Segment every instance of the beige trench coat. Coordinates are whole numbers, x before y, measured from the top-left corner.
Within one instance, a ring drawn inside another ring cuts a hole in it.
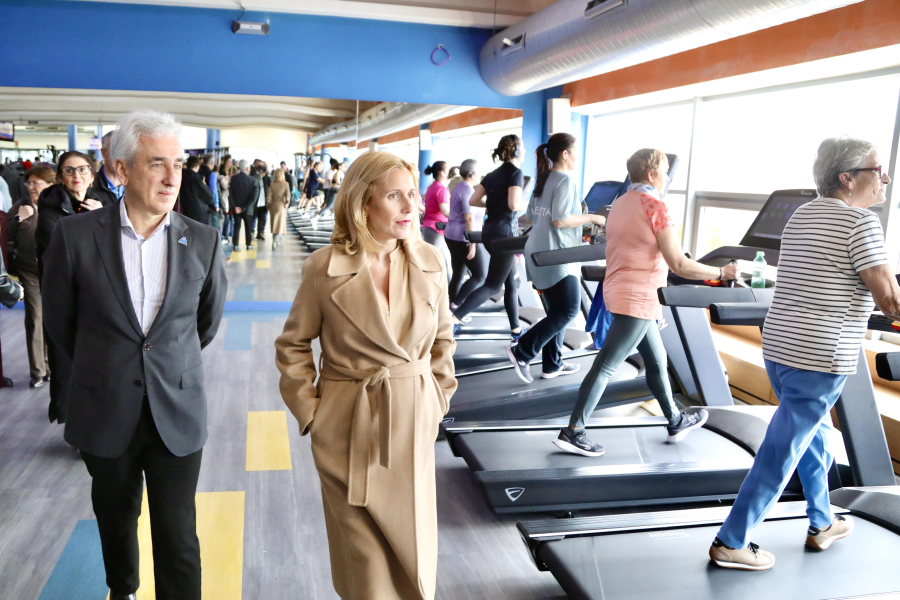
[[[400,346],[391,335],[364,254],[350,255],[334,245],[314,252],[304,263],[302,281],[283,332],[276,341],[276,363],[281,373],[280,388],[284,401],[298,421],[302,435],[311,434],[313,456],[320,476],[334,587],[343,600],[430,600],[434,597],[438,548],[434,456],[434,444],[442,417],[457,386],[452,358],[455,349],[443,258],[435,248],[422,242],[407,249],[410,326]],[[323,356],[318,380],[310,343],[319,337]]]
[[[286,234],[286,210],[290,203],[290,190],[288,182],[276,181],[270,185],[267,201],[267,209],[270,215],[270,226],[272,234]]]

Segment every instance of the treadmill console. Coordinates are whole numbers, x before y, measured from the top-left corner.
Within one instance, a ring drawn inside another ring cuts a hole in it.
[[[816,198],[818,193],[814,190],[779,190],[772,193],[743,238],[740,242],[740,246],[753,247],[779,251],[784,228],[795,211],[801,206]]]

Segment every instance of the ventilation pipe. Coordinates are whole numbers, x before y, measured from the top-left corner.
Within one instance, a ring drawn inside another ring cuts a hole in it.
[[[334,124],[324,128],[310,136],[310,143],[314,145],[342,142],[358,139],[368,139],[386,135],[438,119],[470,110],[474,107],[449,105],[398,103],[381,103],[361,114],[359,118],[359,128],[355,119]]]
[[[856,3],[862,0],[561,0],[492,37],[482,49],[480,57],[481,74],[490,87],[503,95],[521,95],[653,60]]]

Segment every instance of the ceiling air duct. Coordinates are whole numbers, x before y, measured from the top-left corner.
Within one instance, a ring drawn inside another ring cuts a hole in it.
[[[480,63],[482,77],[497,92],[511,96],[529,93],[587,77],[624,68],[856,3],[861,0],[561,0],[492,37],[481,50]]]
[[[447,105],[400,103],[381,103],[360,114],[358,131],[355,119],[333,124],[311,135],[309,141],[313,145],[344,142],[357,139],[364,140],[386,135],[438,119],[470,110],[474,107]]]

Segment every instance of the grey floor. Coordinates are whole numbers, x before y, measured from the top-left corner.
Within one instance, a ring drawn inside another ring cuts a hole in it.
[[[247,411],[285,409],[278,392],[278,373],[274,365],[273,340],[282,331],[283,319],[253,324],[251,351],[226,351],[222,348],[228,325],[226,320],[215,341],[204,352],[205,376],[209,401],[210,438],[205,448],[198,492],[245,490],[246,496],[243,583],[243,599],[337,599],[332,588],[320,493],[307,437],[302,439],[294,426],[289,428],[293,467],[292,471],[245,472]],[[0,600],[37,600],[78,520],[92,518],[89,477],[77,453],[62,440],[62,426],[47,422],[48,389],[29,390],[22,310],[0,310],[4,374],[15,381],[15,387],[0,390]],[[463,460],[454,458],[445,442],[436,445],[440,551],[437,598],[444,600],[518,600],[566,598],[553,576],[536,571],[515,528],[516,516],[496,516],[488,510]],[[282,250],[272,255],[267,242],[258,247],[258,258],[271,260],[271,269],[257,269],[253,260],[227,265],[231,299],[238,284],[254,284],[254,300],[293,301],[305,252],[289,232]]]

